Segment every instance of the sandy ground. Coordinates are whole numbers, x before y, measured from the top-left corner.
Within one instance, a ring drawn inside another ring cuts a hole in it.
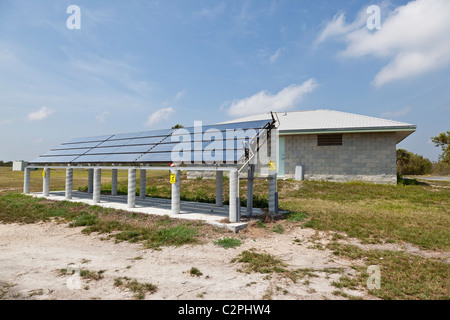
[[[128,277],[142,283],[152,283],[158,287],[155,293],[146,295],[144,299],[206,299],[210,300],[223,299],[257,299],[344,299],[332,293],[337,289],[330,284],[343,275],[353,274],[351,267],[352,262],[337,258],[328,250],[313,248],[311,244],[317,244],[317,232],[313,230],[297,228],[287,234],[276,234],[254,239],[246,238],[240,247],[233,249],[225,249],[210,242],[205,244],[179,247],[164,247],[160,250],[143,249],[142,245],[103,239],[100,235],[92,234],[88,236],[81,233],[81,228],[70,228],[65,224],[49,222],[26,225],[12,224],[0,224],[0,299],[135,299],[134,294],[128,289],[121,288],[114,285],[115,278]],[[270,253],[286,262],[291,269],[304,268],[313,268],[315,277],[308,276],[296,282],[277,274],[244,273],[238,270],[243,267],[242,263],[231,262],[241,251],[254,248],[261,253]],[[60,271],[71,267],[96,272],[104,269],[103,278],[99,280],[88,280],[79,278],[77,273],[70,275]],[[366,299],[370,299],[362,288],[361,291],[344,290],[347,294]],[[201,271],[202,276],[191,276],[188,271],[194,266]],[[341,268],[336,272],[329,272],[334,268]]]

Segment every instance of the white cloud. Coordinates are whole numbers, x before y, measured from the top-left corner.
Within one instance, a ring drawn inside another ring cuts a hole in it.
[[[95,118],[98,122],[102,124],[106,122],[106,117],[111,113],[108,111],[106,111],[96,116]]]
[[[394,118],[403,116],[410,112],[412,109],[408,106],[401,109],[394,111],[387,111],[382,113],[381,116],[381,117],[388,118]]]
[[[310,79],[299,85],[291,85],[274,94],[267,93],[266,91],[262,91],[250,97],[233,101],[226,111],[230,116],[242,116],[273,111],[284,111],[292,109],[301,101],[304,95],[314,90],[317,86],[317,82],[313,79]]]
[[[54,111],[55,110],[50,109],[45,106],[43,106],[39,111],[33,112],[28,114],[27,118],[31,121],[37,121],[42,120],[50,116]]]
[[[42,143],[45,139],[41,137],[42,138],[39,138],[33,141],[36,145],[37,144]]]
[[[340,54],[344,57],[359,57],[369,55],[389,59],[389,63],[380,70],[373,80],[373,84],[378,87],[393,81],[417,76],[447,66],[450,62],[450,20],[448,16],[450,9],[450,0],[415,0],[397,8],[382,17],[380,30],[373,32],[368,29],[365,22],[360,15],[352,24],[346,24],[344,14],[337,15],[325,28],[319,36],[316,43],[320,43],[331,37],[336,37],[348,43],[346,49]],[[387,10],[382,8],[382,13]],[[366,19],[370,16],[366,14]]]
[[[161,121],[169,119],[171,115],[175,113],[175,110],[171,107],[167,107],[169,108],[162,108],[156,111],[148,117],[147,121],[145,125],[148,126],[154,125],[155,124]]]

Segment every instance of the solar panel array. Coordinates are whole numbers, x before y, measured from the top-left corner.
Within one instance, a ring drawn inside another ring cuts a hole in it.
[[[178,129],[155,130],[140,132],[80,138],[73,139],[58,146],[29,162],[31,164],[50,164],[125,163],[169,163],[174,161],[174,154],[179,156],[185,163],[207,163],[218,160],[236,163],[244,156],[244,141],[248,142],[262,134],[263,130],[271,127],[273,119],[253,121],[193,127]],[[232,135],[233,132],[238,134]]]

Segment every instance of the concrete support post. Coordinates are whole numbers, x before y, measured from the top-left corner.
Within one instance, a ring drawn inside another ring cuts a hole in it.
[[[253,211],[253,196],[254,176],[256,164],[249,164],[248,169],[247,188],[247,217],[252,217]]]
[[[68,200],[72,199],[73,181],[73,169],[71,168],[67,168],[66,171],[66,176],[65,195],[65,199]]]
[[[229,221],[233,223],[234,222],[239,222],[240,220],[240,211],[238,207],[239,206],[240,208],[239,193],[238,195],[239,189],[239,181],[237,169],[229,172],[229,177]]]
[[[91,194],[93,193],[93,183],[94,169],[88,169],[88,193]]]
[[[111,188],[111,195],[113,196],[117,196],[117,185],[118,169],[112,169],[112,173]]]
[[[175,174],[175,181],[172,181],[172,185],[171,204],[172,214],[180,214],[181,205],[180,204],[181,183],[181,171],[179,170],[173,170],[171,174]]]
[[[277,183],[277,174],[275,173],[270,175],[269,176],[269,212],[272,213],[278,213],[278,202]]]
[[[146,170],[144,169],[140,169],[140,190],[139,195],[141,199],[145,199],[146,195]]]
[[[101,186],[101,170],[100,168],[96,168],[94,169],[90,169],[88,170],[93,170],[93,201],[94,203],[98,203],[100,202]]]
[[[24,182],[23,193],[26,193],[24,194],[30,193],[30,168],[26,167],[24,170]]]
[[[128,188],[127,203],[127,207],[130,208],[134,208],[136,203],[136,169],[131,168],[129,169],[128,170]]]
[[[50,168],[44,168],[43,175],[43,194],[45,197],[49,196],[50,180]]]
[[[216,171],[216,206],[218,206],[222,207],[223,205],[223,171]]]

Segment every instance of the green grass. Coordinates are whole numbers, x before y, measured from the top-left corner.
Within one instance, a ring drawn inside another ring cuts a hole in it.
[[[424,258],[402,252],[396,252],[384,250],[363,250],[351,245],[346,245],[335,243],[331,243],[329,247],[335,255],[364,261],[365,267],[358,266],[354,267],[358,272],[357,276],[352,278],[343,276],[337,281],[332,284],[338,288],[346,288],[350,289],[365,288],[368,277],[367,271],[367,267],[371,265],[376,265],[380,267],[381,282],[380,289],[374,289],[369,291],[369,293],[382,299],[417,300],[450,300],[450,265],[437,260]]]
[[[422,249],[448,252],[450,248],[450,181],[425,182],[409,179],[399,179],[399,185],[379,185],[356,182],[344,183],[280,180],[278,184],[280,210],[288,210],[285,221],[275,223],[258,221],[256,226],[264,229],[259,232],[283,231],[278,225],[283,226],[286,233],[296,229],[291,226],[307,227],[325,231],[336,231],[343,235],[353,237],[364,243],[410,243]],[[74,227],[81,227],[85,233],[97,232],[106,234],[117,241],[139,242],[150,248],[158,248],[162,246],[201,243],[204,225],[195,222],[176,222],[166,217],[153,217],[63,201],[55,202],[21,195],[23,180],[23,172],[12,172],[10,168],[0,168],[0,221],[7,223],[13,222],[26,223],[54,220],[68,222]],[[371,293],[383,299],[449,299],[449,266],[437,260],[423,258],[405,253],[373,250],[363,251],[355,247],[336,246],[332,249],[336,255],[365,262],[366,266],[358,267],[356,263],[357,277],[343,277],[333,283],[339,290],[356,286],[365,288],[367,264],[380,265],[382,279],[381,290],[372,290]],[[237,259],[245,272],[266,272],[286,275],[292,279],[296,279],[303,273],[298,270],[291,270],[281,261],[272,256],[245,250]],[[183,199],[213,203],[215,195],[215,181],[210,179],[188,180],[183,175],[181,191]],[[171,193],[168,172],[155,172],[150,175],[146,190],[147,196],[169,198]],[[265,208],[268,202],[267,192],[269,184],[264,180],[255,180],[254,206]],[[64,190],[65,175],[64,170],[52,170],[51,190]],[[74,170],[74,188],[85,188],[87,181],[87,170]],[[31,191],[42,191],[41,170],[31,172]],[[126,170],[119,172],[119,193],[126,194],[127,182]],[[102,192],[108,193],[110,189],[110,180],[106,172],[102,177]],[[246,181],[240,181],[240,195],[246,195]],[[226,178],[224,184],[224,199],[227,204],[228,186]],[[247,201],[242,197],[241,201],[244,205]]]
[[[142,242],[147,248],[157,248],[163,246],[177,246],[200,243],[199,239],[202,235],[199,231],[204,228],[213,228],[200,222],[176,220],[165,217],[155,216],[133,213],[128,213],[112,209],[65,201],[51,201],[19,194],[7,194],[0,197],[0,221],[7,223],[17,222],[22,223],[33,223],[41,221],[48,221],[56,219],[64,222],[68,222],[70,227],[84,227],[82,232],[88,234],[94,232],[108,234],[117,241]]]
[[[226,249],[231,248],[235,248],[241,245],[242,243],[242,241],[235,238],[225,237],[212,242],[216,245],[218,245]]]

